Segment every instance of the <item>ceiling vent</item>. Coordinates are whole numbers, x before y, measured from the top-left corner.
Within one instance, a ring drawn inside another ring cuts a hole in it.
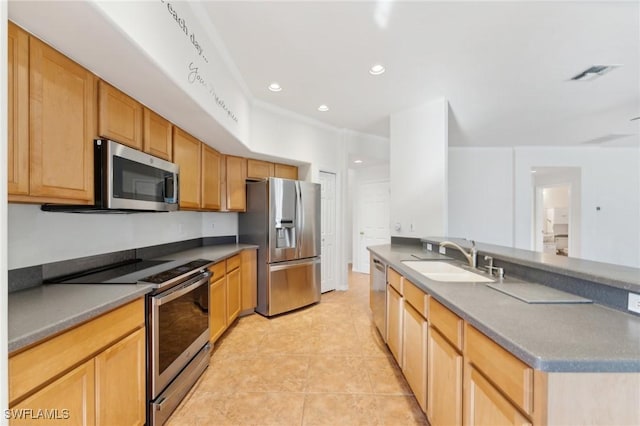
[[[594,65],[571,78],[572,81],[591,81],[599,77],[600,77],[616,68],[620,67],[622,65]]]

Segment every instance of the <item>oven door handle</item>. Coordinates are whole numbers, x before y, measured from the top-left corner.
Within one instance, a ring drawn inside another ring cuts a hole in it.
[[[177,286],[166,293],[163,293],[154,297],[156,306],[160,306],[173,300],[185,294],[202,285],[208,284],[211,273],[207,271],[189,280],[182,284]]]

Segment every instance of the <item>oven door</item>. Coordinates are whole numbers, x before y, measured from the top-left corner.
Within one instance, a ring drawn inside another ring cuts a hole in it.
[[[158,211],[173,211],[178,209],[178,175],[179,167],[175,164],[108,140],[96,140],[96,145],[106,150],[106,168],[102,170],[104,182],[103,193],[105,207],[112,209],[124,209]]]
[[[208,309],[210,272],[206,271],[164,292],[150,297],[150,356],[151,396],[154,400],[161,392],[180,372],[209,340],[209,314]]]

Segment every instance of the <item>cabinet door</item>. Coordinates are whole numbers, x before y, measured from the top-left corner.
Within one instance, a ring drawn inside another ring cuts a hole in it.
[[[96,426],[123,425],[143,425],[146,419],[145,408],[146,397],[145,378],[145,329],[141,328],[99,354],[95,359],[96,389]]]
[[[13,23],[9,22],[8,29],[8,97],[7,101],[8,113],[8,195],[28,195],[29,191],[29,72],[29,35]]]
[[[489,382],[474,368],[467,364],[465,374],[465,425],[472,426],[489,425],[496,426],[531,425],[531,422],[525,417]]]
[[[172,125],[169,121],[144,106],[143,118],[144,116],[143,148],[145,152],[163,159],[170,161],[172,160]]]
[[[179,193],[180,200],[179,205],[181,209],[199,209],[201,204],[201,142],[182,130],[174,126],[173,143],[173,161],[180,166],[179,177]]]
[[[451,344],[434,328],[430,327],[428,335],[428,365],[427,380],[428,384],[427,395],[427,416],[431,425],[462,425],[462,366],[463,358]]]
[[[425,319],[411,306],[405,300],[404,307],[403,330],[403,344],[404,342],[403,354],[402,371],[418,402],[423,411],[426,412],[427,372],[427,343],[428,325]]]
[[[403,297],[391,286],[387,284],[387,344],[390,350],[400,367],[402,367],[402,358],[403,342],[402,338],[403,328]]]
[[[63,55],[34,37],[30,37],[30,195],[37,197],[89,204],[93,202],[93,139],[96,135],[95,116],[96,94],[97,88],[95,76]]]
[[[275,173],[275,177],[290,179],[297,180],[298,178],[298,169],[296,166],[292,166],[283,164],[277,164],[276,162],[274,169]]]
[[[247,179],[264,179],[275,176],[274,164],[269,162],[251,159],[247,159]]]
[[[10,422],[12,426],[55,423],[69,425],[95,425],[95,395],[94,372],[94,360],[92,359],[77,367],[21,402],[11,407],[9,413],[13,416]],[[28,412],[31,416],[46,415],[53,418],[46,421],[41,417],[27,417]]]
[[[99,81],[98,85],[99,89],[99,135],[139,150],[143,149],[143,108],[141,104],[127,95],[103,81]]]
[[[220,337],[227,327],[227,318],[226,307],[227,303],[226,290],[226,278],[224,275],[220,278],[216,277],[215,281],[211,281],[210,288],[210,302],[209,307],[210,329],[210,341],[213,343]]]
[[[247,166],[246,159],[240,157],[228,156],[226,158],[226,193],[227,199],[226,208],[230,211],[246,211],[246,164]]]
[[[202,143],[202,207],[207,210],[220,210],[221,206],[220,197],[220,169],[221,157],[220,153],[206,145]]]
[[[240,269],[238,268],[227,273],[227,324],[231,324],[237,317],[240,311],[241,303],[241,284]]]
[[[241,251],[241,274],[242,286],[241,291],[242,299],[241,308],[242,312],[250,310],[253,311],[257,305],[257,253],[255,249],[250,249]]]

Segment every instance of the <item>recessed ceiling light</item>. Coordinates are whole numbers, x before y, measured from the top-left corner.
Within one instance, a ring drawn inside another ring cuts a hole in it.
[[[380,75],[384,73],[385,71],[385,67],[380,64],[375,64],[370,68],[369,73],[372,75]]]
[[[276,82],[272,82],[268,87],[269,90],[273,92],[278,92],[282,91],[282,87]]]
[[[329,110],[329,107],[327,105],[323,104],[318,107],[318,111],[325,112]]]
[[[364,162],[361,160],[354,160],[355,165],[356,164],[360,164]]]

